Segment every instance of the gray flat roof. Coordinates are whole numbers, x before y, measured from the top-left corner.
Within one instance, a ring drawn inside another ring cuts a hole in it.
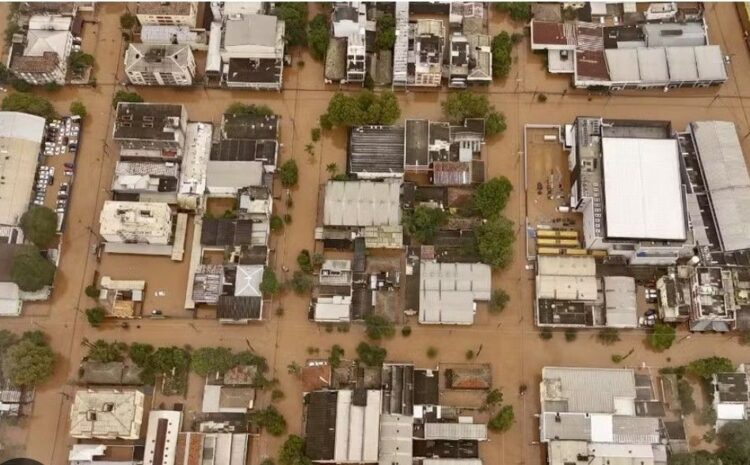
[[[701,46],[706,44],[706,32],[702,23],[694,22],[681,24],[679,23],[648,23],[643,25],[642,29],[646,37],[646,42],[648,47],[672,46]]]
[[[690,126],[693,133],[702,170],[716,220],[718,232],[725,250],[729,251],[750,248],[750,179],[735,126],[732,122],[716,121],[692,122]]]
[[[726,80],[727,76],[723,56],[720,47],[716,45],[695,47],[695,57],[698,75],[701,80]]]
[[[121,102],[117,104],[114,139],[162,140],[167,141],[175,139],[175,131],[164,131],[168,127],[174,127],[182,123],[183,106],[172,104],[140,103]]]
[[[400,183],[390,182],[344,181],[329,181],[325,189],[324,214],[324,225],[329,226],[363,226],[400,225],[401,218],[400,197]]]
[[[349,138],[349,173],[404,173],[404,156],[405,152],[404,141],[404,128],[396,126],[363,126],[350,129]]]

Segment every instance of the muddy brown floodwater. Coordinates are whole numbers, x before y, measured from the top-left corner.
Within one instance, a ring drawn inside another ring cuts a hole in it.
[[[8,456],[23,453],[46,464],[64,465],[71,441],[67,434],[72,385],[82,354],[82,338],[147,342],[157,345],[222,345],[242,351],[250,345],[267,359],[286,396],[277,405],[288,421],[290,433],[301,432],[301,384],[285,367],[308,358],[308,348],[318,348],[322,357],[333,343],[341,345],[351,357],[358,342],[364,337],[362,328],[354,325],[349,333],[327,332],[306,320],[308,299],[289,294],[267,305],[267,321],[251,326],[221,326],[213,319],[187,319],[143,320],[126,330],[110,324],[94,330],[86,323],[83,311],[92,304],[82,292],[97,270],[121,277],[148,276],[150,290],[165,290],[168,310],[176,316],[183,311],[170,301],[184,291],[185,269],[168,261],[107,257],[99,264],[90,252],[98,225],[98,214],[111,181],[117,153],[110,140],[112,116],[111,98],[122,78],[123,41],[118,27],[124,4],[102,3],[84,27],[84,49],[95,56],[98,87],[67,87],[48,96],[60,112],[66,112],[72,100],[82,100],[91,115],[85,120],[68,225],[63,238],[63,254],[51,302],[27,307],[23,317],[0,321],[1,327],[17,331],[41,329],[50,334],[52,346],[60,358],[54,377],[39,387],[32,416],[0,431]],[[699,335],[683,339],[672,349],[660,355],[645,349],[642,331],[623,332],[621,343],[606,348],[596,343],[593,333],[583,332],[570,344],[558,333],[551,341],[540,340],[533,325],[533,275],[526,267],[523,239],[519,237],[512,266],[493,274],[493,287],[505,289],[511,296],[510,304],[500,316],[489,316],[481,308],[475,326],[458,328],[416,326],[409,338],[398,336],[384,343],[390,358],[432,367],[437,361],[462,362],[466,351],[482,349],[477,361],[492,364],[493,378],[517,413],[514,428],[502,435],[492,434],[488,443],[481,445],[481,457],[490,465],[542,464],[542,447],[536,444],[539,372],[544,365],[611,366],[611,354],[635,350],[627,361],[631,366],[680,364],[702,356],[721,355],[740,363],[750,359],[750,350],[725,335]],[[609,97],[568,89],[568,79],[547,75],[540,57],[530,52],[527,39],[515,49],[512,76],[485,89],[492,103],[506,115],[508,129],[503,135],[487,142],[485,151],[489,176],[505,175],[516,185],[505,212],[521,228],[525,211],[521,159],[523,125],[527,123],[565,124],[578,115],[599,115],[610,118],[642,118],[670,120],[677,129],[696,119],[730,120],[736,123],[746,154],[750,154],[747,104],[750,92],[750,60],[733,4],[706,4],[711,43],[719,44],[731,60],[728,83],[718,88],[624,93]],[[275,211],[292,215],[292,223],[273,239],[272,265],[280,276],[282,265],[295,270],[295,257],[302,248],[312,250],[320,184],[327,180],[326,165],[333,162],[344,168],[346,159],[346,133],[341,129],[324,133],[311,158],[304,151],[312,129],[337,87],[323,85],[321,65],[304,53],[294,52],[294,67],[285,69],[285,91],[278,93],[193,89],[137,89],[147,101],[186,104],[191,121],[219,121],[221,113],[232,101],[265,104],[282,116],[281,162],[294,157],[300,166],[299,186],[293,190],[294,206],[289,209],[280,201]],[[403,117],[437,118],[448,90],[399,93]],[[253,447],[251,462],[274,455],[282,439],[263,435]],[[490,33],[521,28],[491,13]],[[188,402],[196,402],[199,383],[191,379]],[[435,346],[440,352],[435,360],[427,359],[426,347]],[[517,397],[519,384],[530,386],[527,396]],[[548,95],[546,103],[537,102],[539,92]],[[283,316],[276,316],[275,307],[283,306]]]

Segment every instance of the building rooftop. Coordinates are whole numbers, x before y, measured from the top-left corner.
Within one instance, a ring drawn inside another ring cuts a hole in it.
[[[89,390],[80,390],[76,392],[70,413],[70,435],[75,438],[90,438],[135,440],[139,438],[144,409],[144,395],[141,391]]]
[[[305,442],[305,455],[312,460],[333,460],[335,451],[338,391],[317,391],[307,394],[306,399]]]
[[[400,194],[400,183],[390,182],[344,181],[329,181],[325,189],[324,212],[324,226],[365,226],[400,225],[401,219]]]
[[[351,128],[349,132],[348,155],[348,170],[350,174],[373,175],[382,173],[387,175],[404,173],[404,128],[395,126],[362,126]]]
[[[160,15],[165,16],[178,15],[182,16],[190,14],[192,7],[192,2],[137,2],[136,14],[149,15]]]
[[[715,394],[718,398],[718,402],[733,402],[746,403],[750,400],[748,388],[748,378],[746,373],[742,372],[734,373],[719,373],[714,375],[714,384]]]
[[[702,22],[671,23],[647,23],[642,25],[641,28],[646,39],[646,46],[650,48],[652,47],[673,46],[699,46],[706,45],[706,31]]]
[[[261,139],[275,140],[278,138],[279,130],[279,117],[276,115],[256,115],[234,114],[225,113],[222,119],[222,137],[229,139],[242,139],[263,140]]]
[[[188,70],[188,66],[192,58],[192,51],[188,45],[161,45],[137,43],[130,43],[125,55],[125,71],[130,72],[153,73],[163,73],[184,72]]]
[[[276,83],[281,81],[282,71],[282,66],[278,59],[272,58],[251,59],[245,58],[229,58],[227,68],[227,80],[233,82],[258,83]]]
[[[123,362],[117,362],[101,363],[89,360],[82,363],[80,368],[82,372],[80,379],[83,383],[95,385],[139,385],[143,384],[140,378],[141,369],[132,365],[127,365]]]
[[[607,327],[626,328],[634,328],[638,327],[638,321],[636,295],[636,286],[635,279],[631,277],[617,276],[606,276],[603,278],[606,321]]]
[[[235,321],[252,320],[260,320],[262,316],[262,297],[232,296],[220,296],[218,301],[217,314],[217,318],[221,320],[231,320]]]
[[[252,237],[253,223],[251,220],[244,220],[220,218],[208,218],[203,220],[201,234],[201,244],[205,246],[222,246],[237,246],[250,245]]]
[[[634,401],[636,397],[635,371],[628,369],[544,367],[542,371],[541,395],[542,407],[542,412],[598,413],[609,414],[634,415]]]
[[[145,202],[113,201],[106,200],[100,214],[100,232],[101,236],[115,235],[119,236],[168,237],[172,235],[172,211],[167,203]]]
[[[264,170],[262,161],[218,161],[213,159],[208,161],[207,165],[206,182],[208,191],[213,192],[220,193],[224,191],[228,191],[232,194],[241,189],[252,186],[262,186]]]
[[[236,270],[235,281],[234,295],[240,297],[262,297],[262,293],[260,290],[260,286],[265,266],[259,265],[239,265]]]
[[[170,141],[176,140],[176,134],[185,122],[182,119],[184,115],[184,109],[183,105],[146,103],[119,102],[117,106],[114,133],[114,140],[147,140]]]
[[[685,210],[681,185],[679,156],[676,139],[648,139],[603,137],[602,142],[606,225],[608,238],[617,238],[672,240],[686,240]]]
[[[276,47],[277,25],[278,21],[277,16],[252,14],[242,16],[242,19],[234,19],[227,21],[225,25],[224,46],[230,47],[251,45],[265,47]]]
[[[475,301],[489,301],[491,291],[491,270],[488,265],[464,263],[440,263],[429,261],[423,261],[420,266],[420,285],[419,322],[425,324],[472,324],[474,320],[475,306]]]
[[[689,124],[689,128],[693,135],[699,158],[701,173],[708,191],[723,250],[730,251],[750,248],[750,177],[735,126],[732,122],[712,121],[702,121]]]
[[[45,118],[17,112],[0,111],[0,150],[3,154],[0,164],[0,177],[4,180],[0,186],[0,225],[14,226],[18,224],[23,213],[28,209],[34,184],[39,154],[45,131]]]
[[[152,410],[149,415],[143,460],[143,465],[174,465],[177,448],[177,438],[182,426],[182,412],[170,410]]]

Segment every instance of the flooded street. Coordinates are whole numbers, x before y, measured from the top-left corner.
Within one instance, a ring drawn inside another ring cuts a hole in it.
[[[29,457],[50,465],[66,464],[69,445],[68,414],[78,368],[84,350],[79,343],[84,338],[183,346],[223,345],[241,351],[249,344],[270,362],[271,376],[278,378],[286,397],[276,404],[288,422],[288,432],[300,434],[302,384],[286,371],[289,363],[307,360],[309,348],[318,348],[322,358],[334,343],[343,346],[347,357],[355,357],[355,346],[365,338],[363,328],[355,324],[348,333],[328,332],[306,320],[309,300],[289,293],[265,305],[265,322],[246,326],[222,326],[214,319],[189,319],[190,314],[178,307],[184,300],[189,246],[183,263],[176,264],[168,258],[109,256],[98,262],[90,249],[97,241],[98,215],[111,183],[117,152],[112,142],[112,97],[122,79],[123,40],[118,26],[124,4],[98,4],[95,19],[84,26],[84,49],[95,56],[97,87],[68,87],[54,93],[39,92],[52,100],[60,113],[67,113],[71,101],[81,100],[87,108],[67,226],[62,239],[63,254],[51,302],[26,307],[22,318],[0,320],[1,327],[16,331],[41,329],[47,332],[60,359],[53,378],[38,388],[33,415],[2,439]],[[621,332],[622,341],[608,348],[597,343],[594,333],[580,331],[576,342],[566,342],[561,332],[548,342],[539,338],[533,323],[533,272],[527,269],[523,236],[518,237],[513,265],[493,275],[493,287],[507,290],[511,302],[500,316],[491,316],[481,309],[474,327],[424,327],[411,322],[413,332],[409,338],[399,335],[383,343],[392,361],[409,361],[426,368],[442,362],[464,362],[466,350],[482,351],[476,361],[492,364],[494,383],[505,390],[505,400],[515,407],[516,424],[508,433],[490,435],[490,441],[480,447],[483,462],[491,465],[542,464],[542,448],[538,443],[538,384],[543,365],[612,367],[611,355],[635,350],[625,364],[657,367],[682,364],[704,356],[721,355],[737,363],[750,361],[750,347],[740,346],[733,337],[707,334],[684,339],[661,355],[645,349],[643,331]],[[488,141],[484,152],[489,177],[506,175],[516,187],[505,210],[522,234],[526,194],[523,190],[523,125],[529,123],[566,124],[579,115],[670,120],[675,129],[683,129],[688,122],[700,119],[732,120],[736,125],[747,157],[750,153],[748,106],[750,99],[750,60],[733,3],[706,6],[711,43],[719,44],[731,59],[728,82],[719,88],[675,90],[667,94],[653,91],[627,93],[610,97],[569,89],[568,79],[547,75],[540,57],[530,52],[527,39],[514,50],[517,57],[509,78],[485,89],[492,103],[505,114],[508,128],[504,134]],[[285,69],[285,90],[279,93],[223,90],[135,88],[147,102],[184,103],[191,121],[219,121],[223,112],[233,101],[267,105],[281,116],[281,163],[293,157],[300,167],[299,185],[292,190],[293,207],[277,200],[273,209],[278,215],[290,214],[293,222],[272,238],[271,264],[282,278],[282,267],[296,270],[296,255],[303,249],[314,250],[313,234],[321,184],[327,180],[326,164],[336,163],[341,171],[346,165],[346,130],[324,131],[312,158],[303,149],[311,140],[310,133],[337,87],[324,85],[322,66],[305,53],[294,52],[293,67]],[[148,279],[149,295],[145,308],[165,308],[173,319],[143,320],[124,329],[109,323],[96,330],[88,325],[84,312],[93,302],[82,293],[97,272],[120,279]],[[449,90],[398,93],[403,118],[441,118],[440,104]],[[266,456],[274,456],[283,439],[264,434],[253,448],[253,463]],[[491,19],[490,33],[518,28],[500,17]],[[430,345],[439,349],[437,359],[429,359],[425,352]],[[531,388],[525,397],[516,395],[522,383]],[[541,93],[548,95],[547,103],[539,103],[536,96]],[[164,297],[153,296],[156,290],[165,290]]]

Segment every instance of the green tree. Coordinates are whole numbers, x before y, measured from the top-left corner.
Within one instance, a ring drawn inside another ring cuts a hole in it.
[[[311,465],[314,463],[305,454],[305,441],[301,437],[294,435],[290,435],[279,450],[278,459],[280,465]]]
[[[498,314],[502,312],[505,308],[509,300],[509,295],[504,290],[500,289],[496,289],[492,293],[489,305],[489,309],[490,313],[494,314]]]
[[[57,233],[57,216],[55,212],[49,208],[42,206],[33,206],[23,214],[20,221],[20,225],[26,238],[40,248],[44,248],[51,244]]]
[[[313,142],[317,142],[320,140],[321,136],[321,129],[318,127],[316,127],[311,129],[311,138]]]
[[[33,87],[30,83],[20,78],[14,77],[10,83],[13,89],[19,92],[23,93],[27,93],[31,91]]]
[[[127,350],[127,345],[121,342],[110,342],[100,339],[91,344],[88,345],[88,358],[96,362],[102,363],[119,362],[124,360],[125,350]]]
[[[120,16],[120,25],[122,29],[129,30],[135,26],[136,22],[136,17],[130,13],[126,12]]]
[[[264,270],[260,286],[260,290],[264,297],[270,297],[274,296],[278,294],[280,290],[280,285],[276,276],[275,272],[269,267],[265,267]]]
[[[308,273],[312,273],[313,267],[310,253],[307,249],[303,249],[297,256],[297,261],[298,265],[303,272]]]
[[[80,74],[88,68],[93,66],[95,60],[93,56],[89,54],[79,51],[74,51],[69,54],[68,60],[68,64],[71,70],[75,73]]]
[[[485,118],[485,134],[489,137],[502,133],[506,128],[506,122],[503,114],[496,111],[494,107],[489,102],[487,96],[483,94],[479,94],[469,91],[459,91],[461,92],[450,93],[447,99],[442,103],[442,107],[445,117],[455,124],[462,124],[468,118]]]
[[[528,2],[509,2],[499,2],[493,4],[497,11],[507,13],[515,21],[522,22],[526,22],[530,20],[532,16],[531,9],[531,4]]]
[[[546,340],[550,340],[553,338],[554,334],[550,328],[548,327],[544,327],[540,329],[539,333],[539,337],[543,340],[548,341]]]
[[[75,101],[70,104],[69,110],[72,115],[78,116],[83,119],[87,116],[87,110],[84,104],[80,101]]]
[[[283,219],[279,216],[275,214],[271,216],[270,221],[270,229],[274,232],[279,232],[284,229],[284,224]]]
[[[113,108],[117,107],[118,103],[122,102],[131,103],[139,103],[144,102],[143,98],[136,92],[130,92],[122,90],[118,90],[113,98],[112,103]]]
[[[734,372],[734,366],[728,358],[714,356],[693,361],[688,364],[687,371],[691,375],[700,377],[706,380],[710,380],[713,374],[720,373]]]
[[[31,292],[39,291],[43,288],[52,284],[56,269],[54,264],[40,254],[39,249],[34,246],[28,245],[22,247],[16,252],[11,269],[11,280],[18,285],[22,291]]]
[[[699,450],[694,452],[673,454],[670,456],[668,461],[669,465],[722,465],[721,459],[706,451]]]
[[[289,159],[280,166],[279,171],[279,175],[282,185],[287,188],[290,188],[294,186],[298,183],[298,167],[296,161],[293,159]]]
[[[87,296],[93,299],[98,299],[100,294],[100,291],[95,284],[91,284],[87,286],[86,287],[84,291],[86,296]]]
[[[154,348],[151,344],[137,343],[133,343],[129,346],[128,353],[129,357],[136,365],[140,367],[144,367],[148,363],[150,358],[154,352]]]
[[[718,436],[720,448],[717,455],[721,458],[722,465],[747,465],[750,461],[750,420],[726,422],[718,432]]]
[[[367,366],[376,367],[382,366],[383,363],[387,355],[386,349],[376,345],[372,345],[362,342],[356,348],[357,355],[360,362]]]
[[[325,15],[319,12],[310,23],[308,31],[309,50],[313,58],[319,61],[324,61],[329,44],[330,36],[328,21]]]
[[[270,107],[265,105],[247,104],[239,102],[234,102],[226,108],[225,114],[239,116],[271,116],[274,114]]]
[[[287,45],[292,47],[297,46],[303,46],[308,44],[307,31],[308,4],[304,2],[285,2],[281,3],[277,2],[273,13],[280,19],[285,21],[285,37]]]
[[[503,395],[501,390],[494,388],[487,393],[484,404],[486,408],[489,408],[497,406],[501,404],[503,400]]]
[[[617,329],[613,328],[603,328],[598,332],[597,337],[598,341],[603,344],[608,346],[620,341],[619,333]]]
[[[0,356],[5,353],[8,348],[16,344],[20,339],[16,334],[9,331],[5,329],[0,329]]]
[[[27,340],[37,345],[47,345],[48,343],[47,337],[45,333],[39,330],[34,330],[32,331],[25,331],[22,335],[20,340]]]
[[[191,367],[194,372],[200,376],[205,377],[217,373],[223,373],[234,367],[234,359],[231,350],[225,347],[204,347],[194,351],[191,355]]]
[[[410,336],[412,332],[412,328],[408,325],[404,326],[403,326],[401,330],[401,333],[403,337],[408,337]]]
[[[53,119],[58,116],[54,108],[50,102],[42,97],[27,93],[13,93],[4,98],[1,106],[3,111],[14,111],[26,113],[42,117],[48,119]]]
[[[565,340],[568,342],[572,342],[576,340],[577,338],[577,330],[574,328],[566,328],[564,332]]]
[[[433,208],[421,205],[410,211],[406,211],[403,220],[403,224],[408,233],[415,238],[422,244],[431,244],[434,240],[441,226],[447,222],[448,216],[445,211],[439,208]]]
[[[433,346],[429,346],[426,351],[426,356],[430,359],[434,359],[438,354],[438,350],[437,348]]]
[[[514,422],[514,412],[512,406],[508,405],[505,405],[491,418],[487,425],[490,430],[497,432],[505,432],[509,430]]]
[[[382,15],[377,22],[377,29],[375,41],[375,47],[379,50],[392,50],[395,44],[396,39],[395,22],[393,15],[385,13],[387,14]]]
[[[677,385],[677,392],[681,407],[682,413],[685,415],[689,415],[696,411],[696,406],[695,402],[693,398],[693,389],[689,382],[683,378],[678,380]]]
[[[657,322],[654,326],[653,330],[647,339],[651,348],[658,352],[661,352],[671,347],[676,337],[675,329],[671,326],[665,323]]]
[[[338,91],[331,99],[326,113],[321,116],[321,125],[324,129],[336,126],[357,126],[369,124],[391,124],[398,120],[401,114],[397,99],[394,93],[389,91],[376,94],[369,90],[365,90],[353,95],[348,95]]]
[[[384,338],[392,338],[395,334],[395,329],[393,323],[382,315],[371,314],[364,317],[364,321],[366,329],[366,335],[371,339],[376,340],[380,340]]]
[[[86,316],[89,323],[92,327],[98,327],[105,319],[107,315],[106,310],[100,306],[95,306],[97,307],[90,308],[86,310]]]
[[[493,110],[486,116],[485,127],[485,133],[487,137],[492,137],[499,134],[503,133],[507,129],[507,125],[504,114],[498,112]]]
[[[328,360],[329,363],[332,368],[338,368],[340,365],[345,352],[344,349],[340,345],[336,344],[331,347],[330,354]]]
[[[500,214],[505,207],[513,189],[513,184],[504,176],[493,178],[477,186],[472,195],[472,205],[474,210],[483,218],[487,219],[492,218]]]
[[[504,268],[509,265],[512,260],[513,246],[515,239],[515,235],[513,222],[501,215],[490,219],[475,229],[477,244],[477,249],[481,262],[496,268]]]
[[[286,422],[284,418],[273,405],[264,409],[253,412],[249,415],[249,421],[266,430],[270,434],[274,436],[280,436],[286,431]]]
[[[299,295],[303,295],[309,292],[312,286],[312,279],[302,271],[298,270],[293,273],[293,276],[290,282],[291,287],[294,292]]]
[[[55,356],[48,344],[37,344],[33,341],[29,339],[22,339],[22,340],[8,348],[5,352],[2,358],[2,369],[3,375],[9,379],[13,384],[20,386],[33,386],[39,384],[51,376],[54,370]]]
[[[500,78],[504,78],[508,76],[511,68],[512,60],[511,52],[512,52],[513,45],[511,37],[506,31],[503,31],[494,37],[491,43],[492,63],[492,71],[493,77]]]

